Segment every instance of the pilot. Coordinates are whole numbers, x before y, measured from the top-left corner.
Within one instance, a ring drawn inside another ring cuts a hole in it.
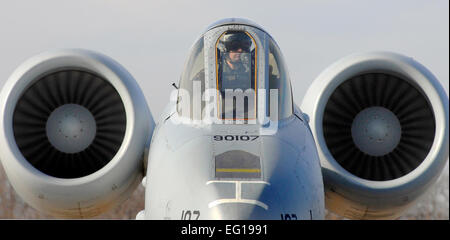
[[[221,82],[221,90],[230,89],[241,89],[244,91],[251,87],[251,63],[250,50],[252,41],[248,35],[243,32],[226,33],[220,40],[223,47],[224,53],[221,58],[220,65],[220,70],[219,70]]]
[[[221,44],[219,48],[220,52],[219,65],[219,83],[220,93],[222,97],[222,118],[235,118],[244,119],[248,118],[249,103],[248,98],[244,98],[244,104],[243,108],[239,107],[242,105],[237,106],[237,99],[233,97],[231,102],[224,100],[228,97],[234,96],[235,92],[225,92],[240,89],[243,93],[250,89],[254,88],[252,79],[254,68],[253,52],[251,51],[252,45],[252,38],[244,32],[228,32],[220,38],[219,43]]]

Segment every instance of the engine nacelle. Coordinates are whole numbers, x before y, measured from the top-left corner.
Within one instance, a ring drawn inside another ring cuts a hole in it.
[[[352,55],[342,59],[322,72],[309,88],[302,104],[302,110],[311,118],[310,127],[315,138],[322,167],[325,189],[326,207],[334,212],[351,219],[396,219],[422,194],[438,179],[448,159],[449,140],[448,133],[449,128],[448,97],[437,79],[423,66],[412,59],[398,54],[386,52],[373,52]]]
[[[0,94],[0,159],[11,184],[19,195],[29,204],[39,210],[58,217],[77,218],[93,217],[107,210],[128,198],[142,178],[145,152],[155,124],[139,86],[130,74],[120,65],[110,58],[101,54],[81,49],[71,49],[46,52],[31,58],[18,67],[5,84]]]

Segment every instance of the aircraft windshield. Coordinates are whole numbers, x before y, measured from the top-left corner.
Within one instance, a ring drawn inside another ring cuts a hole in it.
[[[283,119],[288,117],[293,114],[293,106],[292,93],[289,76],[280,50],[274,41],[270,38],[269,45],[269,84],[269,89],[273,90],[277,90],[278,96],[277,102],[273,100],[275,99],[271,99],[269,94],[269,102],[275,103],[278,108],[278,114],[277,119]],[[269,104],[269,107],[273,104]],[[275,118],[272,115],[271,118]],[[269,113],[271,112],[269,108]]]
[[[283,119],[293,115],[292,91],[288,74],[281,52],[275,42],[270,38],[266,41],[268,50],[265,56],[258,52],[258,48],[254,37],[246,31],[229,30],[222,33],[216,41],[206,44],[206,50],[203,36],[193,46],[186,62],[179,86],[177,101],[177,110],[181,116],[195,120],[203,120],[207,115],[207,119],[216,112],[219,120],[243,120],[243,123],[252,123],[247,120],[257,120],[257,87],[258,55],[260,59],[259,65],[265,68],[266,83],[258,88],[266,90],[268,103],[265,109],[272,120]],[[217,98],[213,98],[216,102],[212,102],[213,112],[209,100],[205,100],[203,94],[206,88],[213,91],[214,95],[217,91]],[[206,63],[205,58],[209,53],[211,57],[215,57],[215,61]],[[205,73],[209,73],[207,82],[205,78]],[[277,95],[272,95],[273,89]],[[217,88],[210,89],[213,85]]]
[[[181,116],[188,117],[193,119],[198,120],[202,119],[202,115],[201,111],[204,107],[204,103],[201,99],[202,94],[205,90],[205,77],[204,54],[204,41],[202,36],[194,45],[191,50],[190,56],[186,62],[183,73],[181,77],[180,84],[180,89],[178,93],[177,108],[178,111]],[[200,89],[195,90],[196,87]]]

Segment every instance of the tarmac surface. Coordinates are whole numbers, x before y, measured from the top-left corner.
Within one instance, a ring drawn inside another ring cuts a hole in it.
[[[435,185],[432,186],[422,197],[415,206],[408,210],[400,219],[406,220],[410,219],[429,220],[433,219],[438,220],[449,220],[449,169],[448,163],[442,174]],[[54,219],[54,217],[44,214],[34,209],[27,204],[17,195],[8,181],[1,165],[0,166],[0,219]],[[141,184],[135,191],[129,199],[116,208],[108,212],[98,216],[94,219],[135,219],[137,213],[143,209],[145,204],[144,197],[144,189]],[[325,219],[343,219],[343,218],[328,211]]]

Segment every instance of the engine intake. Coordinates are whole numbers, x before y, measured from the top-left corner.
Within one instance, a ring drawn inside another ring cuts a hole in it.
[[[26,90],[19,100],[14,112],[13,125],[15,140],[19,149],[27,161],[40,171],[51,176],[61,178],[77,178],[86,176],[95,172],[102,168],[115,156],[123,141],[126,125],[126,115],[123,103],[119,95],[112,85],[97,75],[85,71],[75,70],[65,70],[47,74],[37,81]]]
[[[436,181],[448,159],[448,128],[449,124],[448,107],[448,97],[437,79],[423,66],[412,59],[398,54],[387,52],[373,52],[351,55],[336,62],[320,74],[307,91],[301,108],[312,120],[309,125],[316,140],[324,179],[326,207],[343,216],[354,219],[395,219]]]
[[[336,161],[349,172],[363,179],[381,181],[396,179],[407,174],[419,166],[425,158],[431,148],[435,134],[435,119],[430,105],[424,95],[406,80],[389,73],[375,73],[360,74],[342,83],[331,95],[325,109],[323,119],[323,127],[324,137],[328,148]]]
[[[0,159],[10,182],[18,194],[29,204],[37,209],[59,217],[78,218],[93,217],[115,206],[125,200],[134,190],[142,178],[144,163],[144,154],[148,147],[154,126],[154,122],[143,94],[133,77],[121,66],[110,58],[101,54],[81,49],[68,49],[42,53],[26,61],[15,70],[4,86],[0,94]]]

